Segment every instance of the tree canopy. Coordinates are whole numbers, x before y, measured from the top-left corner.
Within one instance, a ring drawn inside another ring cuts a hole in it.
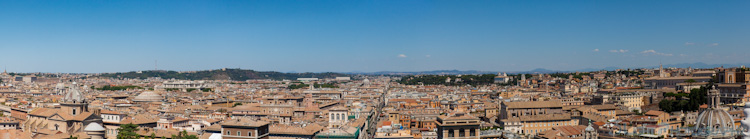
[[[413,75],[405,76],[398,82],[402,84],[411,85],[417,85],[421,84],[428,85],[450,85],[448,86],[455,85],[482,85],[493,84],[494,80],[495,74],[484,74],[482,75],[460,75],[462,76],[454,75]],[[451,79],[447,82],[446,82],[449,77]]]
[[[195,135],[188,135],[187,131],[183,131],[185,130],[181,131],[182,132],[178,133],[178,135],[172,135],[172,139],[197,139],[199,138]]]
[[[661,110],[666,112],[681,111],[697,111],[701,105],[707,103],[707,94],[709,89],[706,87],[702,87],[691,90],[691,93],[687,94],[681,94],[665,93],[664,96],[667,97],[675,97],[674,100],[665,99],[658,103]]]
[[[141,137],[135,132],[138,131],[138,125],[132,124],[122,124],[118,130],[118,132],[117,139],[138,139]]]

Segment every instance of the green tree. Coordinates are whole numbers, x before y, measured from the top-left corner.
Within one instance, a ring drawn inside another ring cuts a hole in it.
[[[77,135],[76,137],[75,137],[71,135],[70,135],[69,139],[78,139]]]
[[[672,106],[673,100],[661,100],[663,101],[659,102],[659,108],[663,111],[667,112],[671,112],[673,111],[673,107]]]
[[[234,107],[242,105],[243,104],[239,102],[235,102],[232,107]]]
[[[677,107],[678,108],[683,111],[691,111],[691,110],[688,106],[689,101],[687,100],[679,100],[676,105]]]
[[[707,103],[707,92],[709,91],[708,87],[702,87],[691,90],[691,93],[686,95],[682,93],[675,94],[673,93],[664,93],[663,95],[666,97],[675,97],[675,100],[668,100],[666,99],[659,102],[659,108],[663,111],[667,112],[680,111],[697,111],[700,106]],[[710,84],[707,86],[711,86]]]
[[[122,124],[118,130],[118,132],[117,139],[138,139],[141,137],[135,132],[139,130],[138,127],[138,125],[132,124]]]
[[[187,131],[184,130],[179,133],[177,134],[179,135],[172,135],[172,139],[197,139],[199,138],[195,135],[188,135]]]
[[[153,133],[148,137],[146,137],[152,139],[156,139],[156,137],[155,133]]]

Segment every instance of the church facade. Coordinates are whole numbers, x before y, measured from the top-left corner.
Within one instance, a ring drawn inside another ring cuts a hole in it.
[[[99,110],[89,110],[88,103],[83,96],[83,95],[78,89],[78,88],[74,82],[69,88],[60,104],[59,108],[37,108],[28,113],[28,119],[24,125],[24,129],[28,130],[34,133],[39,134],[59,133],[74,134],[83,131],[86,126],[92,123],[102,124],[102,119],[99,115]]]

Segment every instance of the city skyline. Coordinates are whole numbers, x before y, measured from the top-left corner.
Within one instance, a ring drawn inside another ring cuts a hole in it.
[[[502,71],[525,71],[540,68],[565,71],[614,67],[653,67],[659,64],[699,63],[716,64],[748,64],[750,44],[744,40],[750,37],[750,9],[746,8],[750,3],[746,1],[576,1],[572,2],[552,1],[485,1],[467,2],[445,1],[228,1],[185,1],[177,2],[157,1],[72,2],[68,1],[3,1],[0,5],[0,30],[0,51],[0,66],[14,72],[52,72],[77,73],[119,72],[153,70],[158,60],[158,69],[182,71],[206,70],[224,68],[240,68],[260,71],[301,72],[351,72],[461,70]]]

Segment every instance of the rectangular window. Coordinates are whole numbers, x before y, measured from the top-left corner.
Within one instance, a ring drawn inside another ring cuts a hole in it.
[[[454,137],[454,131],[451,129],[447,130],[448,132],[448,137]]]
[[[231,135],[231,133],[228,129],[226,132],[226,135]]]
[[[241,136],[241,132],[239,131],[237,131],[237,136]]]

